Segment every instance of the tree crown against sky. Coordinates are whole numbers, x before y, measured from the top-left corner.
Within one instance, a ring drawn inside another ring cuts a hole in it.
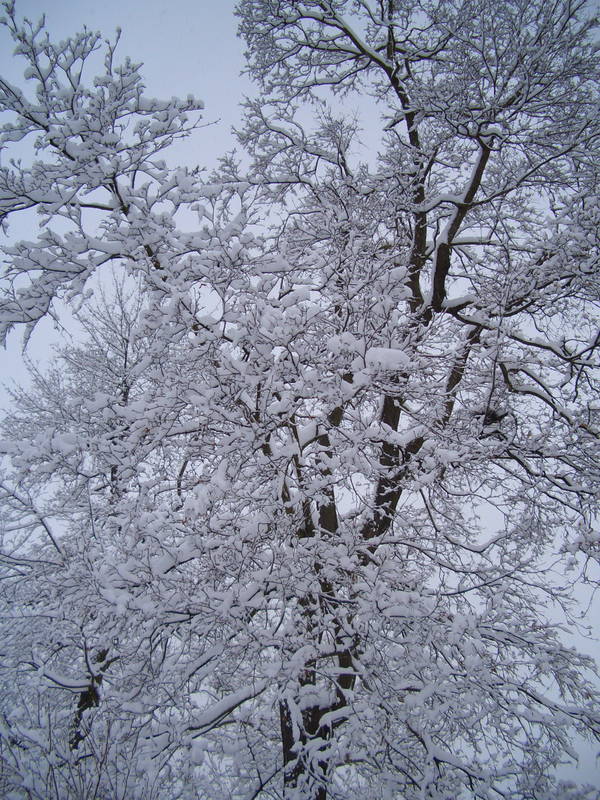
[[[598,552],[598,221],[598,58],[590,6],[571,2],[241,0],[236,11],[259,98],[247,101],[238,136],[252,161],[244,168],[228,155],[214,171],[166,165],[164,153],[199,124],[200,101],[146,99],[138,67],[90,31],[54,45],[39,25],[22,22],[8,3],[5,24],[27,64],[23,86],[0,80],[1,131],[0,206],[5,222],[36,209],[43,224],[28,240],[6,245],[1,329],[32,328],[67,302],[76,306],[85,341],[63,348],[50,372],[36,371],[30,388],[17,394],[2,435],[3,705],[0,729],[1,791],[16,798],[382,798],[585,798],[595,789],[561,784],[555,767],[573,754],[574,735],[600,735],[593,662],[563,643],[560,626],[578,619],[572,589],[590,577]],[[352,110],[359,100],[378,141],[369,164],[355,159],[362,133]],[[9,161],[14,144],[32,158]]]

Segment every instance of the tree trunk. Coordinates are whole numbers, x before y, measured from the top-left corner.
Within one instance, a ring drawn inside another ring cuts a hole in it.
[[[283,700],[280,704],[280,722],[284,769],[284,798],[298,800],[298,790],[302,791],[302,800],[326,800],[327,796],[326,778],[328,765],[326,758],[316,759],[309,743],[327,739],[327,732],[321,728],[320,723],[324,710],[314,706],[302,712],[302,730],[294,726],[289,704]],[[308,675],[299,685],[307,685],[313,681]]]

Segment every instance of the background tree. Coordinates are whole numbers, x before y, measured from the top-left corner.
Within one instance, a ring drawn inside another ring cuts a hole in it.
[[[560,642],[560,621],[571,613],[571,589],[597,555],[598,399],[594,381],[598,344],[598,63],[588,7],[570,2],[352,2],[243,0],[237,7],[252,74],[263,87],[239,135],[254,160],[245,172],[229,157],[209,179],[196,170],[169,169],[157,156],[191,128],[196,102],[144,100],[136,66],[114,67],[114,46],[107,45],[104,76],[87,85],[83,68],[101,42],[88,33],[54,47],[39,26],[19,25],[9,5],[7,22],[36,86],[35,100],[3,81],[4,143],[35,137],[36,160],[1,168],[0,189],[6,215],[37,206],[47,224],[37,240],[6,247],[9,283],[2,311],[5,329],[52,314],[57,298],[87,297],[96,270],[110,260],[136,279],[140,298],[132,315],[123,299],[85,318],[90,345],[66,353],[54,378],[41,376],[6,423],[4,595],[11,627],[4,678],[21,696],[5,710],[3,781],[20,796],[128,796],[243,798],[515,798],[585,797],[594,791],[560,785],[553,768],[571,751],[573,732],[600,734],[591,661]],[[361,131],[339,106],[373,102],[365,117],[382,119],[377,163],[354,163]]]

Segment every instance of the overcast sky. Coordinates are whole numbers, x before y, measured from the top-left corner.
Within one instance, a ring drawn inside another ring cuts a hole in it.
[[[149,96],[185,96],[191,92],[206,103],[206,121],[223,120],[218,126],[198,135],[199,149],[198,160],[213,160],[223,150],[234,145],[229,130],[236,118],[238,105],[244,93],[251,90],[249,81],[240,75],[244,62],[242,41],[236,37],[237,21],[233,14],[234,0],[128,0],[16,0],[18,13],[35,21],[45,14],[47,27],[52,37],[62,38],[86,27],[112,39],[116,28],[122,29],[119,53],[145,65],[142,70]],[[20,62],[12,56],[13,47],[4,33],[0,48],[3,73],[8,65],[11,72]]]
[[[230,128],[240,119],[239,105],[245,95],[253,92],[251,82],[240,73],[244,65],[244,43],[236,37],[237,20],[234,16],[234,0],[128,0],[16,0],[17,13],[34,21],[45,15],[47,28],[53,40],[64,38],[86,27],[112,39],[117,28],[121,28],[121,38],[117,54],[143,64],[142,73],[149,96],[158,98],[193,94],[205,103],[204,120],[208,125],[198,131],[179,149],[178,158],[189,165],[214,166],[218,157],[236,145]],[[5,384],[26,382],[26,370],[20,353],[19,333],[11,334],[10,346],[7,351],[0,348],[0,409],[6,402]],[[0,73],[11,81],[21,82],[26,63],[13,55],[14,45],[5,29],[0,29]],[[47,342],[55,337],[50,322],[43,322],[32,338],[29,355],[42,363],[47,357]],[[12,220],[10,238],[24,238],[34,235],[27,230],[32,220]]]
[[[122,29],[120,55],[144,64],[142,71],[149,96],[158,97],[185,96],[190,93],[205,101],[204,120],[212,125],[197,132],[181,153],[183,162],[209,167],[215,165],[217,157],[235,146],[231,128],[240,118],[239,105],[245,94],[252,94],[253,88],[248,79],[239,75],[244,66],[243,43],[236,37],[237,21],[233,15],[235,0],[144,0],[17,0],[17,12],[35,21],[45,13],[48,30],[53,38],[64,38],[85,26],[112,38],[117,27]],[[18,346],[18,338],[13,337],[9,351],[0,351],[0,385],[13,379],[24,382],[25,372]],[[17,81],[24,68],[12,54],[14,47],[4,30],[0,34],[0,73]],[[31,355],[42,363],[47,356],[47,341],[52,338],[51,326],[40,327],[32,342]],[[585,763],[570,775],[600,783],[600,771],[594,763],[594,748],[586,749]],[[0,390],[0,409],[7,396]]]

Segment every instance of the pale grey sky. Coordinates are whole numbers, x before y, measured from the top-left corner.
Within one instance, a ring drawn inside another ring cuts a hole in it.
[[[86,27],[112,39],[117,28],[121,28],[121,38],[117,54],[143,64],[142,72],[149,96],[162,97],[194,95],[205,102],[204,121],[210,124],[196,132],[187,142],[178,145],[178,157],[182,163],[212,168],[218,157],[236,145],[230,128],[240,119],[239,105],[244,95],[252,93],[253,88],[247,77],[239,75],[244,65],[244,43],[236,37],[237,21],[234,15],[234,0],[126,0],[17,0],[17,13],[34,21],[45,15],[47,28],[52,38],[60,40]],[[19,333],[11,335],[9,351],[0,348],[0,409],[6,402],[5,384],[26,381],[26,370],[20,352]],[[0,28],[0,73],[15,82],[21,83],[25,62],[13,55],[14,45],[6,31]],[[29,356],[43,362],[47,357],[47,342],[56,338],[50,322],[43,322],[32,338],[29,349]],[[33,235],[26,229],[33,219],[10,220],[10,238],[28,238]]]
[[[233,142],[228,130],[236,119],[237,108],[244,92],[250,91],[250,82],[239,75],[244,63],[242,41],[236,37],[237,22],[233,14],[235,0],[174,0],[168,3],[163,0],[49,0],[17,0],[17,12],[35,21],[45,14],[48,31],[55,38],[66,37],[84,26],[112,38],[117,27],[122,29],[120,53],[144,64],[143,73],[150,96],[185,96],[190,92],[205,101],[207,120],[222,119],[220,127],[199,138],[205,156],[212,159]],[[12,46],[4,44],[0,49],[2,71],[11,60]]]

